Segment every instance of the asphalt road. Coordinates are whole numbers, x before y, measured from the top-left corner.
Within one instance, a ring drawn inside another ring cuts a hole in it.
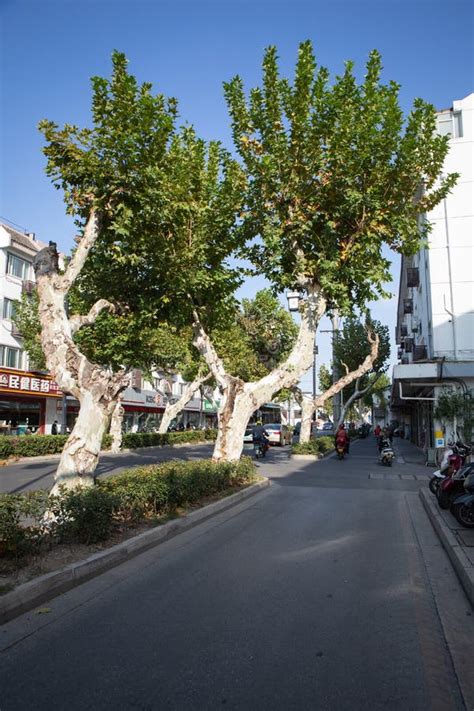
[[[153,447],[111,455],[111,454],[101,456],[96,472],[97,476],[105,476],[118,473],[123,470],[131,467],[150,464],[171,459],[193,459],[210,457],[212,455],[213,445],[201,445],[174,447]],[[8,465],[0,468],[0,492],[19,492],[31,489],[52,489],[54,475],[59,459],[38,460],[32,459],[30,460]]]
[[[354,443],[349,458],[341,462],[333,458],[316,463],[289,461],[285,450],[272,450],[260,471],[274,480],[272,487],[243,504],[48,603],[43,614],[29,613],[5,625],[0,632],[0,711],[115,709],[167,710],[344,711],[372,710],[447,711],[465,709],[457,679],[463,675],[463,658],[470,673],[472,656],[464,652],[474,637],[470,610],[418,501],[417,489],[426,484],[426,469],[397,462],[391,470],[382,469],[378,464],[373,439]],[[454,640],[446,632],[442,610],[455,607]],[[446,587],[439,591],[432,581],[440,577]]]

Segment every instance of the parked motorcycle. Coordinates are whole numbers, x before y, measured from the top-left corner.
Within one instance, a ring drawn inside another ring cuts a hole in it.
[[[471,453],[471,448],[463,444],[459,439],[455,444],[452,440],[448,442],[448,447],[445,451],[439,469],[434,472],[430,480],[429,485],[430,490],[435,496],[442,481],[456,473],[465,464],[467,456]]]
[[[467,528],[474,528],[474,473],[470,473],[465,477],[464,484],[464,489],[465,493],[455,499],[451,506],[451,511],[459,523]]]
[[[389,439],[384,437],[381,442],[379,447],[380,451],[380,459],[381,463],[385,466],[391,466],[395,458],[395,454],[393,448]]]
[[[439,506],[443,509],[449,509],[452,504],[460,495],[464,494],[464,483],[467,476],[474,472],[474,462],[463,466],[456,472],[444,479],[441,483],[436,494]]]

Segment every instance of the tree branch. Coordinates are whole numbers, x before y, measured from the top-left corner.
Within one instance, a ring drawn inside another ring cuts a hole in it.
[[[318,397],[314,399],[314,407],[316,408],[321,406],[328,399],[341,391],[346,386],[366,373],[371,369],[374,362],[378,358],[379,338],[378,334],[368,331],[367,336],[371,346],[371,351],[360,366],[355,370],[343,376],[326,391]]]
[[[90,214],[84,230],[84,234],[80,240],[77,248],[67,267],[65,272],[58,280],[58,286],[64,293],[68,292],[80,273],[86,261],[88,254],[96,241],[99,233],[99,217],[94,208],[91,208]]]
[[[197,311],[193,310],[193,344],[205,360],[212,374],[221,388],[227,387],[226,372],[222,359],[218,355],[213,345],[200,320]]]
[[[74,315],[69,318],[69,322],[72,334],[76,333],[81,328],[87,325],[91,325],[94,323],[101,312],[106,309],[113,313],[115,312],[115,305],[104,299],[100,299],[90,310],[87,315]]]

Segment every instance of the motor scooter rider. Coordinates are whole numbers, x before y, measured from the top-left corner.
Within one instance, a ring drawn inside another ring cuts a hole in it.
[[[341,424],[339,427],[335,437],[335,448],[337,449],[338,445],[344,445],[345,453],[348,454],[349,450],[350,439],[345,429],[344,424]]]
[[[252,438],[254,446],[257,444],[261,444],[265,450],[268,449],[269,443],[269,436],[263,425],[261,420],[258,420],[252,431]]]

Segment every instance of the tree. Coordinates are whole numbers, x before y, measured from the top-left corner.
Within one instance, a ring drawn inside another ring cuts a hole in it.
[[[448,147],[447,138],[436,135],[435,107],[417,99],[406,123],[398,102],[398,84],[382,85],[380,54],[371,52],[364,81],[359,87],[353,75],[353,65],[348,61],[344,74],[329,86],[327,69],[317,69],[310,42],[301,43],[293,85],[279,76],[276,49],[272,46],[266,51],[263,64],[263,86],[252,89],[247,99],[239,76],[224,85],[231,118],[235,146],[248,176],[246,203],[239,228],[247,245],[241,252],[269,279],[275,291],[296,290],[302,294],[300,333],[289,358],[258,382],[245,383],[227,373],[210,340],[197,308],[195,312],[195,343],[224,392],[221,419],[225,425],[213,456],[231,459],[240,457],[244,428],[250,414],[281,388],[294,386],[311,364],[314,337],[318,322],[327,309],[335,306],[344,312],[385,294],[384,283],[390,280],[389,263],[381,251],[385,245],[406,254],[417,252],[430,228],[426,222],[420,229],[418,218],[445,197],[458,177],[454,173],[438,181]]]
[[[125,348],[113,349],[105,338],[99,345],[107,351],[107,368],[97,369],[78,348],[77,328],[90,324],[109,330],[98,304],[124,319],[131,314],[130,323],[141,338],[162,322],[175,324],[178,329],[189,325],[191,311],[199,304],[208,305],[207,323],[213,328],[233,306],[233,293],[241,281],[241,270],[225,262],[236,246],[235,220],[241,206],[244,175],[240,167],[218,143],[199,140],[190,126],[175,131],[176,101],[151,94],[151,84],[139,85],[127,71],[127,62],[123,54],[114,53],[112,79],[93,78],[93,126],[90,130],[67,125],[62,129],[49,120],[39,124],[46,138],[47,171],[56,186],[63,191],[68,212],[76,216],[78,227],[85,231],[67,268],[64,281],[55,267],[47,271],[38,287],[43,346],[48,367],[61,387],[80,399],[81,442],[69,459],[67,472],[60,463],[58,478],[91,483],[101,439],[87,428],[87,408],[96,408],[96,433],[105,430],[121,389],[100,394],[97,383],[105,383],[122,364],[137,364],[135,348],[125,333],[123,345],[132,345],[125,358]],[[80,309],[68,319],[64,299],[73,299],[72,286]],[[53,352],[46,338],[53,323],[60,348]],[[84,364],[70,373],[71,353]],[[89,331],[89,347],[100,350]],[[76,442],[78,424],[70,437],[71,445]],[[77,451],[92,452],[81,462]],[[89,318],[81,318],[81,314],[89,309]]]
[[[344,398],[339,421],[334,424],[338,426],[344,422],[348,411],[354,404],[374,388],[378,380],[387,369],[390,355],[390,341],[388,327],[377,321],[368,320],[365,325],[353,315],[346,319],[342,329],[334,336],[334,355],[337,371],[341,373],[344,368],[348,372],[355,370],[370,351],[370,346],[367,342],[366,335],[367,327],[379,335],[379,345],[377,357],[372,365],[371,370],[355,379],[351,384],[343,389]]]

